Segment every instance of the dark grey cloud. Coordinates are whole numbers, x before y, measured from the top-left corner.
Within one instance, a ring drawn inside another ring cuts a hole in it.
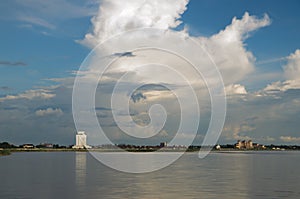
[[[111,111],[111,108],[101,107],[96,107],[95,110],[98,111]]]
[[[5,91],[9,91],[13,89],[7,86],[2,86],[1,85],[0,90]]]
[[[17,107],[4,107],[3,110],[17,110],[19,108]]]
[[[144,92],[151,91],[168,91],[170,90],[166,87],[162,85],[156,84],[146,84],[142,86],[137,89],[131,96],[131,100],[135,103],[136,103],[142,100],[146,100],[147,98],[144,94]]]
[[[106,118],[112,118],[112,111],[111,113],[112,109],[111,108],[103,107],[95,107],[95,109],[98,119],[101,118],[101,119]]]
[[[0,103],[0,141],[7,141],[14,144],[31,143],[38,144],[42,142],[48,142],[66,145],[74,144],[74,138],[76,131],[72,115],[72,108],[71,104],[72,100],[72,89],[61,86],[47,89],[56,94],[54,97],[46,99],[36,98],[28,99],[22,98],[5,100]],[[54,109],[58,108],[62,110],[63,114],[58,115],[56,114],[50,114],[45,117],[41,117],[36,114],[36,110],[47,110],[50,106]]]
[[[123,52],[119,53],[115,53],[111,56],[118,57],[133,57],[137,56],[135,55],[131,52]]]
[[[253,122],[259,118],[258,116],[254,116],[252,117],[246,118],[245,122],[246,120],[247,124],[249,122]]]
[[[144,95],[143,94],[142,92],[136,92],[132,94],[131,99],[134,103],[141,101],[140,100],[146,99],[148,98]]]
[[[74,137],[76,130],[73,119],[72,112],[72,85],[62,85],[50,88],[44,88],[55,95],[54,97],[45,99],[37,98],[27,99],[21,98],[2,101],[0,104],[0,141],[7,141],[17,144],[28,142],[37,144],[44,141],[55,143],[68,145],[74,143]],[[254,142],[263,143],[282,143],[281,136],[299,137],[300,105],[300,90],[294,89],[283,92],[279,92],[271,95],[263,95],[259,97],[252,93],[247,94],[243,98],[237,97],[228,99],[227,117],[225,126],[229,129],[227,133],[237,136],[252,138]],[[140,141],[125,135],[120,131],[118,131],[118,127],[114,120],[110,106],[111,103],[109,89],[112,93],[114,82],[105,84],[104,89],[98,91],[96,102],[96,110],[99,122],[108,136],[114,138],[115,143],[141,143],[145,140]],[[164,101],[162,100],[149,103],[130,103],[130,115],[137,124],[144,125],[149,123],[149,118],[147,112],[152,104],[163,101],[161,104],[166,108],[168,115],[167,122],[164,129],[168,132],[167,140],[172,137],[177,130],[180,123],[180,118],[179,109],[173,110],[179,106],[171,101]],[[153,91],[167,91],[170,89],[158,84],[148,84],[141,87],[134,93],[133,97],[135,101],[145,98],[144,92]],[[49,115],[46,117],[37,117],[36,111],[42,109],[47,109],[48,107],[59,108],[64,112],[58,117],[55,115]],[[206,132],[210,119],[210,114],[201,110],[201,117],[198,134],[202,136]],[[219,143],[233,143],[237,140],[232,136],[226,139],[221,137]],[[144,141],[152,144],[159,143],[161,137],[157,136],[151,140]],[[125,92],[128,87],[129,83],[123,83]],[[196,144],[202,144],[200,138],[193,143]],[[235,133],[234,128],[238,128]],[[121,115],[124,113],[117,113]]]
[[[146,84],[142,86],[138,89],[140,90],[147,91],[155,90],[156,91],[165,91],[169,90],[167,87],[159,84]],[[172,87],[172,85],[170,84],[167,86]]]
[[[27,66],[27,63],[19,61],[18,62],[4,61],[0,61],[0,67],[1,65],[4,66]]]
[[[300,137],[299,125],[300,117],[300,102],[299,98],[300,94],[300,89],[290,89],[292,90],[282,91],[274,93],[260,93],[260,96],[255,93],[250,93],[243,98],[232,98],[228,99],[227,116],[224,131],[222,134],[224,136],[220,138],[220,142],[234,142],[236,141],[233,135],[252,138],[254,142],[257,142],[267,144],[281,144],[280,136],[285,136]],[[228,137],[224,141],[224,138],[229,135],[233,137]]]

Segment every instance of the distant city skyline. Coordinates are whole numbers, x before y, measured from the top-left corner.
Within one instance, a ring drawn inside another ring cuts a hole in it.
[[[44,142],[66,145],[72,144],[77,131],[72,117],[72,93],[74,77],[81,64],[93,47],[116,34],[136,28],[152,27],[184,32],[198,42],[204,44],[218,67],[223,78],[227,95],[227,114],[225,124],[218,143],[233,143],[237,140],[250,140],[264,144],[300,144],[300,25],[300,2],[296,0],[282,2],[269,0],[223,1],[211,0],[137,1],[96,0],[78,1],[57,0],[49,1],[27,0],[4,0],[0,6],[1,37],[0,62],[0,142],[6,141],[17,145],[25,143],[38,144]],[[96,95],[96,112],[101,125],[109,138],[116,143],[138,143],[153,144],[170,141],[177,130],[180,117],[178,104],[171,92],[165,88],[149,81],[147,85],[139,89],[132,97],[130,114],[136,123],[143,126],[149,123],[148,109],[151,104],[161,104],[165,106],[168,114],[166,125],[157,136],[145,141],[138,140],[122,133],[114,121],[110,104],[107,99],[112,92],[115,80],[124,70],[132,72],[131,81],[135,83],[146,82],[130,64],[130,58],[140,59],[145,55],[134,52],[114,52],[113,56],[118,57],[122,64],[116,65],[114,70]],[[201,117],[198,133],[194,143],[201,144],[210,120],[210,104],[206,91],[198,87],[196,92],[199,98]],[[184,132],[179,139],[181,144],[185,144],[190,132]],[[90,140],[87,144],[96,145],[99,141],[87,132]],[[164,71],[158,71],[162,78],[166,77]],[[168,61],[171,67],[177,60]],[[176,89],[180,90],[180,85],[171,85]],[[163,60],[165,56],[160,55],[156,59]],[[129,84],[124,84],[125,91]]]

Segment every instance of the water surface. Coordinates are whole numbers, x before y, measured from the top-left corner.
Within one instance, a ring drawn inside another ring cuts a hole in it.
[[[188,153],[167,168],[156,172],[145,174],[132,174],[122,173],[111,169],[101,164],[88,153],[78,152],[43,152],[15,153],[10,156],[0,157],[0,198],[99,198],[143,198],[147,199],[160,198],[222,198],[226,199],[239,198],[300,198],[300,152],[294,151],[278,152],[252,152],[230,153],[212,153],[204,159],[198,159],[197,153]]]

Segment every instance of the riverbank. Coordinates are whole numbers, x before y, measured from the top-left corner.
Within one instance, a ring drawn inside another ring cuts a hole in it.
[[[61,149],[45,148],[33,148],[29,149],[19,148],[13,148],[9,149],[0,149],[0,156],[9,155],[12,153],[19,152],[124,152],[124,150],[130,152],[137,152],[135,153],[143,152],[141,153],[148,152],[176,152],[189,152],[187,153],[194,152],[199,152],[199,149],[172,149],[164,150],[144,149],[113,149],[97,148],[86,150],[88,149],[81,149],[65,148]],[[252,150],[232,149],[223,149],[219,150],[213,149],[210,151],[216,153],[238,152],[244,152],[265,151],[300,151],[298,150],[274,150],[270,149],[260,150]]]
[[[11,154],[10,150],[6,150],[0,149],[0,156],[4,156],[9,155]]]
[[[37,152],[86,152],[89,150],[83,149],[50,149],[52,148],[46,149],[35,148],[31,149],[15,148],[10,148],[8,149],[0,149],[0,156],[5,156],[13,154],[11,153],[16,153]]]

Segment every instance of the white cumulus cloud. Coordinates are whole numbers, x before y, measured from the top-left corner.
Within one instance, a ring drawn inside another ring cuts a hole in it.
[[[0,98],[0,102],[8,100],[10,100],[25,99],[30,100],[38,98],[41,99],[48,99],[52,98],[56,96],[56,94],[52,93],[52,91],[44,89],[38,89],[36,90],[29,90],[24,92],[17,95],[8,95],[4,97]]]
[[[200,42],[203,43],[221,72],[225,82],[225,84],[229,84],[237,82],[243,79],[244,77],[255,69],[255,58],[253,54],[245,48],[245,41],[250,35],[250,33],[263,27],[270,25],[271,22],[267,14],[262,19],[250,15],[246,12],[242,18],[238,20],[235,16],[232,20],[232,23],[218,33],[208,38],[204,37],[199,38]]]
[[[268,92],[273,91],[281,91],[283,92],[292,89],[300,89],[300,51],[298,48],[296,51],[287,57],[286,58],[287,62],[286,65],[283,66],[284,74],[286,79],[287,80],[282,82],[280,81],[274,82],[271,84],[267,85],[267,87],[263,90]]]
[[[206,87],[204,80],[210,83],[209,86],[212,87],[220,80],[215,75],[211,75],[216,66],[220,70],[225,86],[228,95],[243,95],[247,94],[246,88],[238,83],[255,70],[255,58],[251,51],[247,49],[246,40],[253,32],[270,24],[271,21],[267,14],[260,18],[252,15],[246,12],[241,18],[234,17],[231,23],[214,35],[207,37],[198,37],[189,35],[188,29],[181,31],[171,30],[180,24],[180,18],[186,9],[188,1],[184,0],[165,0],[161,1],[155,0],[149,1],[131,0],[127,1],[115,0],[110,1],[106,0],[101,2],[98,14],[92,18],[92,31],[85,35],[85,37],[80,43],[90,47],[96,47],[99,43],[104,42],[91,58],[88,67],[79,73],[84,81],[89,81],[98,80],[97,72],[101,72],[103,64],[98,63],[103,59],[96,59],[100,57],[116,57],[115,61],[109,65],[108,72],[104,75],[108,80],[103,80],[109,84],[113,84],[121,74],[127,73],[126,80],[118,81],[123,83],[120,92],[127,93],[130,85],[128,82],[132,84],[157,84],[172,85],[172,90],[181,96],[188,96],[185,81],[187,79],[203,99],[207,96]],[[164,91],[151,91],[143,93],[146,99],[157,102],[166,101],[170,103],[173,99],[166,96]],[[163,29],[162,34],[158,37],[150,31],[144,31],[129,32],[106,42],[105,40],[117,34],[140,28],[156,28]],[[209,77],[201,77],[193,67],[185,60],[182,57],[193,60],[194,66]],[[245,136],[237,132],[241,129],[246,132],[246,125],[234,130],[235,134],[234,138],[241,138]],[[156,49],[170,49],[180,55],[179,56]],[[193,111],[195,110],[194,104],[191,103],[184,108]],[[155,46],[155,49],[133,50],[145,47]],[[177,109],[171,109],[172,115],[176,115]],[[190,114],[191,120],[196,117],[192,114]],[[148,63],[158,63],[161,65],[150,64]],[[178,75],[175,71],[179,73],[182,77]],[[127,120],[121,119],[125,123]],[[120,97],[119,100],[124,99]]]
[[[285,136],[281,136],[280,139],[281,140],[285,142],[300,142],[300,137]]]
[[[93,29],[91,33],[86,34],[84,39],[80,42],[90,47],[93,47],[114,35],[130,30],[149,27],[163,29],[176,28],[181,22],[179,19],[184,12],[189,1],[187,0],[125,0],[127,1],[119,0],[103,0],[101,3],[98,14],[92,18]]]
[[[284,71],[285,75],[288,80],[300,80],[300,49],[297,49],[296,51],[289,56],[287,58],[287,63],[284,67]]]
[[[180,15],[185,12],[188,0],[141,1],[137,0],[123,1],[118,0],[108,1],[106,0],[101,3],[98,14],[92,18],[93,27],[92,32],[86,34],[84,39],[80,42],[85,45],[93,47],[114,35],[130,30],[149,27],[154,28],[158,28],[167,30],[176,27],[180,24]],[[250,35],[254,31],[269,25],[271,22],[268,15],[264,15],[261,19],[246,12],[241,19],[233,18],[232,23],[218,33],[209,37],[195,37],[189,36],[188,30],[184,30],[186,36],[198,42],[204,47],[219,69],[222,75],[225,85],[234,84],[244,79],[244,77],[255,70],[255,58],[253,54],[246,49],[245,41]],[[112,45],[117,45],[114,49],[126,49],[127,43],[136,43],[136,46],[139,46],[139,41],[147,39],[151,40],[155,43],[158,38],[151,38],[151,34],[147,37],[147,31],[142,35],[134,35],[131,37],[127,37],[127,41],[119,41]],[[161,52],[156,52],[154,56],[167,65],[174,66],[173,59],[164,60],[165,56],[160,56]],[[161,46],[174,46],[170,38],[168,41],[160,40]],[[203,63],[196,63],[199,65],[213,68],[214,64],[203,61]],[[176,44],[177,48],[181,48],[189,43],[183,38],[180,44]],[[198,49],[191,48],[188,48],[189,54],[197,54]],[[128,64],[122,63],[119,67],[123,72]],[[167,37],[175,37],[175,33],[166,32]],[[194,72],[191,72],[188,78],[193,80]],[[129,60],[131,68],[134,68],[134,64]],[[177,35],[182,37],[182,33]],[[139,61],[138,65],[142,64]]]
[[[38,116],[55,115],[57,115],[58,116],[63,114],[63,111],[59,108],[48,108],[46,109],[41,109],[36,111],[35,114]]]
[[[240,95],[238,94],[242,95],[247,94],[247,92],[245,86],[238,84],[231,84],[229,85],[225,88],[225,90],[227,95]]]

